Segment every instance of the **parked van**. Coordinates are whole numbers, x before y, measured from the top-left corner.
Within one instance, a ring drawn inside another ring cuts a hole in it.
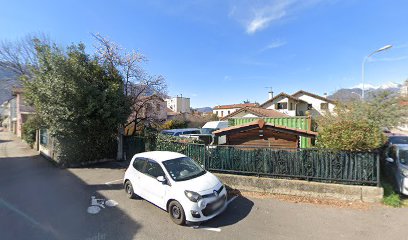
[[[228,121],[209,121],[211,122],[207,122],[201,129],[201,133],[204,134],[212,134],[213,130],[214,131],[228,127]]]
[[[186,128],[184,129],[176,129],[164,130],[160,132],[163,134],[173,136],[177,136],[189,134],[200,134],[200,129],[196,128]]]
[[[218,138],[214,138],[212,132],[221,129],[228,127],[228,122],[226,121],[210,121],[205,124],[201,129],[201,133],[199,134],[186,134],[180,135],[180,137],[191,138],[197,139],[202,141],[207,145],[212,144],[210,145],[217,144],[223,144],[227,141],[225,136]]]

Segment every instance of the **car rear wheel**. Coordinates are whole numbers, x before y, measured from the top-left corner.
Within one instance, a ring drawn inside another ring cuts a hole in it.
[[[136,194],[134,192],[132,184],[131,185],[130,181],[126,181],[125,186],[125,191],[128,197],[128,198],[132,199],[136,198]]]
[[[184,210],[180,203],[176,201],[172,201],[169,205],[168,210],[170,217],[174,223],[178,224],[179,225],[184,225],[186,220]]]

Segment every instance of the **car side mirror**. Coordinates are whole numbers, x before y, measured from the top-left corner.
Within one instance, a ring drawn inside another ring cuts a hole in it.
[[[158,181],[164,184],[167,182],[166,178],[163,176],[158,176],[157,178],[157,182]]]
[[[386,157],[386,161],[390,163],[393,163],[394,161],[394,159],[389,157],[387,159]]]

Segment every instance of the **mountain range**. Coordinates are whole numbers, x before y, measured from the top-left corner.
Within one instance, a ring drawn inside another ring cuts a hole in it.
[[[21,86],[21,84],[17,77],[17,76],[13,71],[0,67],[0,104],[9,99],[12,97],[11,91],[13,86]]]
[[[202,107],[200,108],[199,108],[194,109],[198,112],[207,113],[208,112],[212,112],[213,109],[210,107]]]
[[[327,97],[331,99],[339,101],[346,101],[357,100],[361,98],[363,85],[359,84],[355,86],[350,88],[343,88],[338,90],[332,94]],[[398,94],[402,85],[397,83],[392,82],[388,82],[377,86],[369,84],[364,84],[365,94],[365,99],[369,100],[370,99],[378,93],[384,91],[388,91],[392,93]]]

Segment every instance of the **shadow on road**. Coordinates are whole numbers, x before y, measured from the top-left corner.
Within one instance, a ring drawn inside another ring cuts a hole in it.
[[[13,157],[0,156],[0,231],[1,239],[100,239],[133,239],[142,226],[118,207],[110,207],[102,209],[98,214],[89,214],[87,210],[91,205],[91,196],[98,192],[97,198],[107,199],[103,194],[99,194],[98,190],[107,189],[117,189],[122,188],[121,184],[106,185],[102,184],[94,185],[86,183],[73,174],[69,170],[57,168],[53,164],[39,156]],[[14,147],[10,146],[9,151]]]
[[[228,206],[226,210],[221,214],[213,219],[210,220],[202,224],[209,227],[217,228],[232,225],[237,223],[246,218],[249,214],[254,205],[252,201],[245,197],[241,196],[237,196]]]
[[[75,168],[79,168],[100,169],[126,169],[129,165],[130,161],[116,161],[112,160],[112,161],[91,164],[84,166],[79,167],[75,167]]]

